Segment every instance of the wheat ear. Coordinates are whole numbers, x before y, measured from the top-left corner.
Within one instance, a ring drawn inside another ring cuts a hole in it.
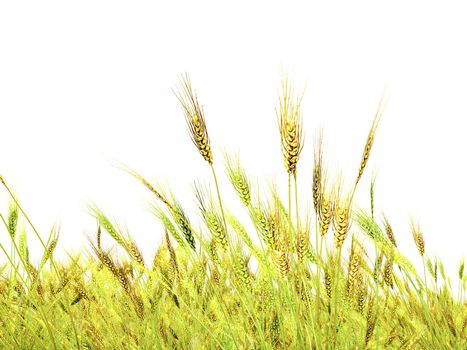
[[[385,101],[385,97],[384,94],[379,103],[377,111],[372,123],[365,145],[362,156],[358,173],[355,183],[354,192],[362,176],[370,155],[371,150],[373,145],[374,139],[376,132],[378,126],[384,109]]]

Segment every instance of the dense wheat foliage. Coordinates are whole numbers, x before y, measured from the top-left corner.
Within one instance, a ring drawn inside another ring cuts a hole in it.
[[[424,271],[417,271],[396,240],[399,233],[392,230],[389,217],[374,215],[374,180],[368,190],[372,210],[367,214],[353,200],[357,185],[364,187],[364,173],[383,110],[383,102],[378,108],[363,149],[361,164],[356,164],[356,177],[348,179],[342,174],[331,174],[328,170],[321,133],[314,140],[314,170],[301,173],[298,163],[304,140],[302,136],[301,97],[296,97],[288,80],[283,81],[277,109],[282,150],[288,181],[288,198],[283,200],[273,186],[269,193],[260,192],[250,181],[237,156],[224,154],[224,169],[222,159],[213,156],[213,149],[207,132],[208,120],[188,77],[184,75],[176,94],[181,103],[192,141],[213,174],[211,187],[197,182],[194,188],[194,200],[199,209],[201,222],[189,217],[180,202],[168,188],[160,188],[129,167],[121,167],[153,193],[152,211],[164,228],[160,233],[164,243],[154,248],[152,259],[144,258],[136,242],[118,227],[97,204],[89,207],[97,222],[95,236],[89,237],[88,248],[66,260],[53,258],[61,230],[55,226],[47,237],[41,237],[4,179],[0,178],[9,201],[8,212],[1,215],[4,226],[0,233],[12,243],[1,247],[4,264],[0,266],[0,348],[5,349],[428,349],[467,349],[467,304],[465,296],[467,280],[463,261],[454,281],[445,273],[442,261],[428,256],[421,227],[415,221],[408,225],[406,235],[412,234]],[[249,220],[243,223],[223,202],[214,167],[225,171]],[[308,177],[312,195],[305,206],[298,208],[297,174]],[[43,252],[41,261],[31,261],[28,246],[32,239],[39,239]],[[452,289],[453,282],[459,285],[458,291]],[[295,204],[290,200],[295,192]]]

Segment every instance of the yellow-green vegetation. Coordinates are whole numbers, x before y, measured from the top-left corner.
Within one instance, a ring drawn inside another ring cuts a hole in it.
[[[422,229],[413,221],[410,227],[424,269],[420,273],[403,253],[387,216],[374,214],[374,180],[369,187],[371,212],[362,211],[354,202],[354,194],[362,179],[376,134],[384,103],[379,105],[350,187],[345,187],[342,174],[333,176],[328,170],[325,160],[321,132],[314,140],[314,166],[309,183],[312,193],[309,212],[298,206],[297,176],[300,172],[299,159],[303,147],[301,97],[295,94],[288,79],[284,79],[278,101],[277,112],[282,152],[288,181],[288,198],[283,202],[274,186],[269,193],[260,192],[252,185],[237,156],[224,154],[224,163],[213,155],[204,112],[189,79],[185,74],[175,92],[181,103],[192,141],[201,155],[200,163],[212,169],[212,187],[196,183],[194,197],[203,222],[194,224],[170,190],[151,183],[130,167],[121,167],[154,194],[151,208],[164,227],[162,244],[156,248],[152,261],[145,260],[136,242],[126,233],[120,230],[96,204],[89,208],[98,223],[95,236],[89,239],[89,248],[65,260],[53,258],[59,235],[59,228],[54,226],[46,240],[36,230],[5,180],[0,178],[10,203],[8,212],[1,215],[5,227],[0,233],[10,237],[11,246],[1,246],[6,264],[0,266],[0,348],[5,349],[428,349],[467,349],[467,310],[465,296],[467,278],[462,261],[458,273],[458,290],[454,292],[441,260],[427,257]],[[249,221],[244,223],[224,203],[215,170],[224,167]],[[29,256],[28,240],[38,238],[43,250],[42,260],[35,264]],[[110,249],[101,244],[103,234],[113,244]]]

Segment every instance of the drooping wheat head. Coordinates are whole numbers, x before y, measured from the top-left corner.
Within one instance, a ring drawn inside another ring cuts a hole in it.
[[[212,166],[213,160],[209,138],[203,111],[202,106],[200,105],[196,94],[192,87],[188,74],[185,74],[180,77],[179,87],[176,91],[174,90],[175,95],[181,104],[183,109],[191,138],[193,142],[198,149],[203,158]]]

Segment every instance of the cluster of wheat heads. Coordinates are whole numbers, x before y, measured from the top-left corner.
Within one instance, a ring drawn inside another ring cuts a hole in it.
[[[288,80],[284,78],[278,101],[277,114],[282,153],[289,181],[287,203],[283,202],[274,186],[267,195],[254,188],[237,156],[223,155],[226,173],[246,212],[249,222],[242,222],[223,202],[215,171],[219,161],[213,155],[204,112],[188,77],[184,75],[175,91],[183,110],[191,138],[202,158],[212,170],[212,188],[196,183],[193,193],[203,222],[195,224],[170,190],[151,183],[129,167],[121,167],[141,182],[154,196],[151,208],[164,227],[162,244],[157,247],[151,262],[145,260],[136,242],[96,205],[89,208],[98,223],[97,236],[89,238],[89,249],[65,259],[54,259],[54,252],[59,236],[59,227],[54,227],[44,242],[5,181],[0,179],[10,200],[8,213],[1,216],[11,243],[10,248],[0,245],[7,262],[0,266],[0,347],[7,349],[377,349],[467,349],[467,312],[465,294],[467,279],[462,262],[458,272],[459,291],[454,292],[441,260],[426,257],[424,235],[418,224],[413,221],[411,229],[424,269],[422,278],[399,247],[388,216],[375,217],[373,200],[374,180],[370,185],[371,213],[362,212],[353,202],[355,191],[365,170],[383,108],[380,104],[368,135],[355,179],[350,187],[345,186],[341,175],[332,177],[325,162],[322,137],[317,135],[314,146],[314,165],[309,183],[312,190],[310,213],[298,209],[297,175],[301,151],[303,146],[301,96],[296,94]],[[38,262],[29,257],[28,243],[33,239],[38,240],[43,249],[43,256]]]

